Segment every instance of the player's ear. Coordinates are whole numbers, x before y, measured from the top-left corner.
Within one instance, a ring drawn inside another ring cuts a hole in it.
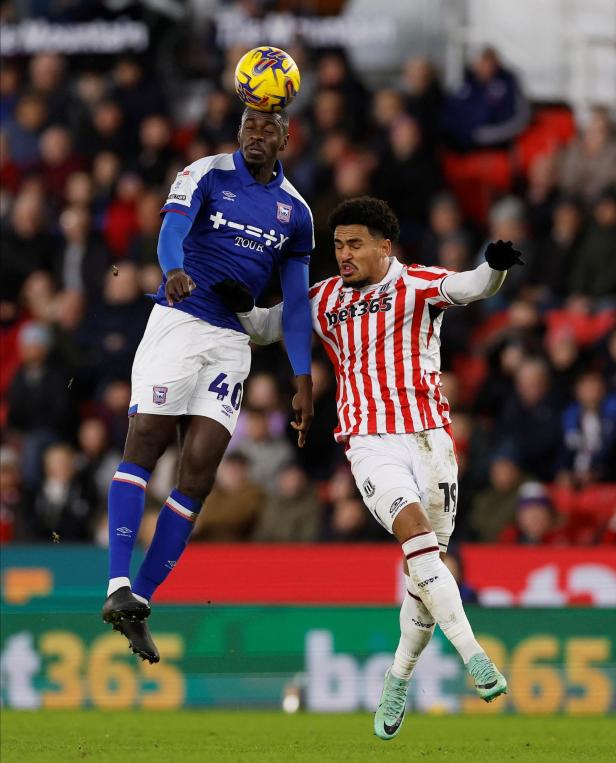
[[[287,131],[283,136],[282,141],[279,148],[279,151],[284,151],[286,148],[288,144],[289,138],[289,134]]]
[[[392,241],[389,239],[383,239],[383,252],[387,257],[391,256],[392,250]]]

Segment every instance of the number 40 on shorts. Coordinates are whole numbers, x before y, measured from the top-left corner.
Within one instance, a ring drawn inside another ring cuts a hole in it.
[[[229,386],[226,382],[228,375],[225,373],[219,373],[209,386],[207,390],[216,393],[218,400],[223,401],[225,400],[229,393]],[[241,404],[242,394],[242,383],[238,381],[233,388],[230,398],[230,402],[234,409],[238,410]]]

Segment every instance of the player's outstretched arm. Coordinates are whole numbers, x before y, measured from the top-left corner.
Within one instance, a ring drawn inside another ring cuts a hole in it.
[[[462,305],[485,298],[490,297],[497,293],[505,279],[507,270],[514,265],[525,265],[520,252],[514,248],[512,242],[499,241],[490,243],[486,248],[485,255],[486,261],[473,270],[449,275],[442,281],[441,288],[444,293],[453,303]]]
[[[312,394],[311,363],[312,322],[308,289],[308,270],[309,258],[305,256],[294,256],[282,261],[280,268],[281,282],[283,294],[282,327],[287,353],[296,377],[297,391],[292,401],[295,418],[291,425],[298,433],[298,446],[303,447],[308,430],[312,422],[314,412]]]
[[[184,272],[183,266],[184,260],[183,241],[190,229],[192,222],[188,216],[166,212],[159,236],[157,251],[160,265],[167,278],[165,285],[165,294],[169,307],[191,295],[196,286],[192,278]]]
[[[260,308],[255,306],[252,294],[246,285],[232,279],[225,279],[214,284],[211,288],[228,308],[236,313],[243,327],[255,344],[265,345],[273,343],[282,339],[282,302],[271,308]]]

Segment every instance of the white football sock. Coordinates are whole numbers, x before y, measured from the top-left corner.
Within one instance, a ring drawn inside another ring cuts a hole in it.
[[[108,584],[107,597],[119,589],[119,588],[127,586],[130,588],[130,581],[128,577],[116,577],[110,579]]]
[[[433,531],[414,536],[401,545],[407,560],[410,575],[414,586],[426,607],[441,628],[444,634],[456,649],[466,664],[473,655],[484,652],[474,636],[463,607],[457,584],[451,573],[440,558],[437,537]]]
[[[409,577],[405,575],[407,591],[400,612],[400,624],[401,634],[399,643],[394,656],[394,661],[390,669],[394,676],[401,679],[409,679],[422,652],[429,642],[434,631],[435,623],[433,618],[419,597],[415,594],[412,581]]]

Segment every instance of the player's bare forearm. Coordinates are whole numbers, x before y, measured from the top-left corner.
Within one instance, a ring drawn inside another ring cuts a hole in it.
[[[196,285],[192,278],[181,268],[171,270],[167,272],[167,280],[165,286],[165,294],[168,306],[172,306],[177,303],[190,296]]]
[[[313,419],[314,413],[312,391],[312,379],[310,375],[301,375],[296,377],[297,391],[293,397],[292,404],[295,420],[291,422],[291,427],[298,432],[298,446],[302,447],[305,445],[307,433],[311,425]]]

